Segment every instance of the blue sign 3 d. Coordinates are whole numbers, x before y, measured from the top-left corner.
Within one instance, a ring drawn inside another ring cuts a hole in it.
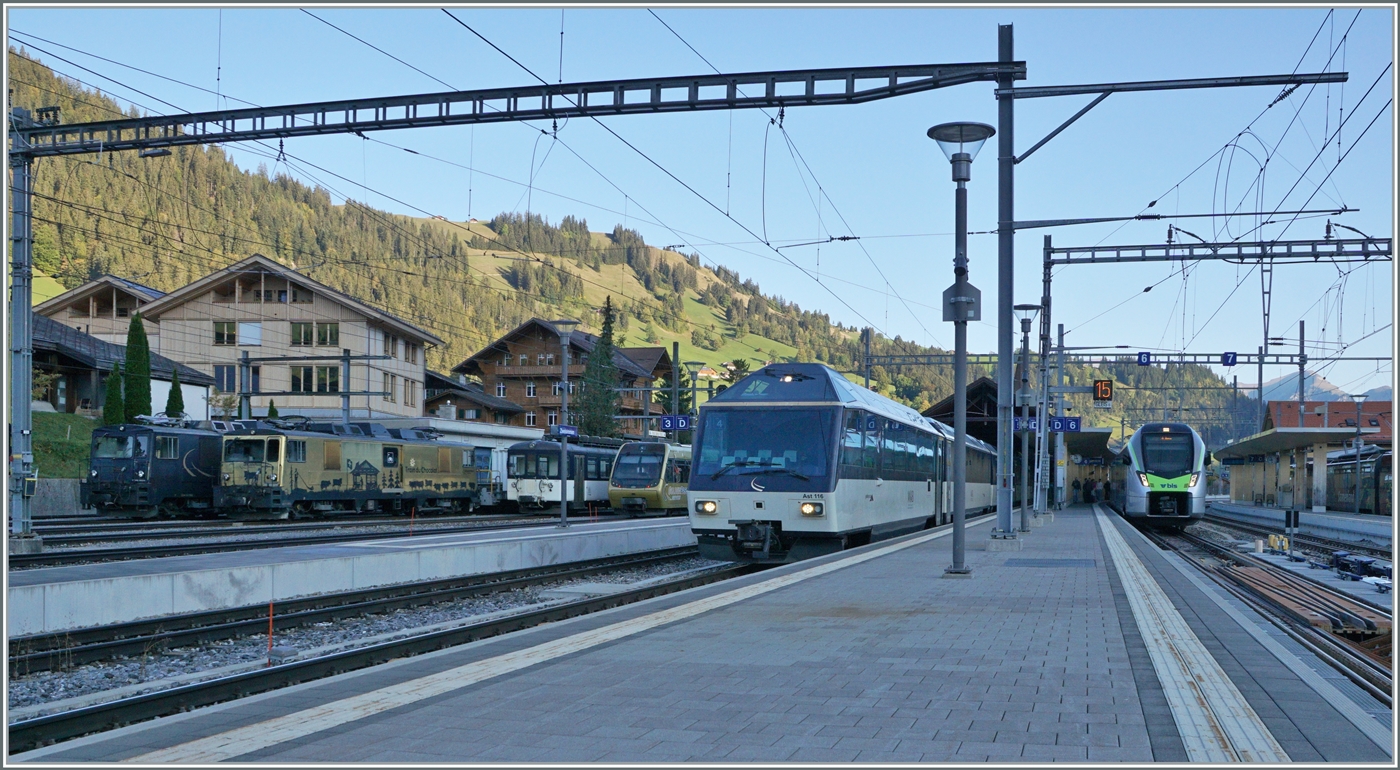
[[[689,415],[666,415],[660,417],[659,420],[661,429],[667,431],[683,431],[692,429],[693,425],[693,417]]]

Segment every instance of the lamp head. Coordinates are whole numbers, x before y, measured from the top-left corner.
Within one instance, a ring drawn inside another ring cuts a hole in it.
[[[936,125],[927,130],[927,135],[936,142],[949,160],[953,161],[956,154],[968,154],[967,162],[972,162],[985,141],[996,133],[995,128],[984,123],[966,122],[955,122]]]
[[[1013,309],[1016,315],[1022,322],[1024,328],[1033,320],[1042,308],[1040,304],[1016,304]]]
[[[1364,393],[1360,394],[1352,394],[1348,397],[1355,403],[1359,405],[1367,399],[1367,394]]]
[[[984,142],[995,133],[995,129],[989,125],[980,123],[947,123],[931,127],[926,134],[936,141],[952,165],[952,181],[962,183],[970,181],[970,169],[972,161]]]

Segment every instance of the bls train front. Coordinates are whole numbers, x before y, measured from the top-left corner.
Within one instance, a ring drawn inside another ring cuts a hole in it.
[[[935,435],[918,412],[852,384],[834,370],[819,364],[774,364],[753,373],[701,406],[688,495],[690,520],[702,557],[752,563],[785,563],[815,556],[926,527],[934,509],[932,476],[918,469],[922,446],[931,461]],[[887,451],[872,439],[869,452],[864,450],[866,434],[887,437]],[[880,459],[890,453],[891,472],[884,472]]]
[[[1142,426],[1130,438],[1112,476],[1111,502],[1127,519],[1155,526],[1179,528],[1201,520],[1205,514],[1205,467],[1211,458],[1200,435],[1187,424],[1156,422]]]

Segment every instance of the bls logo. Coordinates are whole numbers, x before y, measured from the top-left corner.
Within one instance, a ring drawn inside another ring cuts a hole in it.
[[[1176,484],[1172,483],[1163,483],[1158,486],[1165,489],[1176,489],[1180,487]]]

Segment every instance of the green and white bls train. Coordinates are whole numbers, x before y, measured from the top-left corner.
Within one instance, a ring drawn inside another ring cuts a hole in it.
[[[773,364],[751,374],[701,407],[688,492],[689,517],[702,556],[719,560],[777,564],[799,560],[946,523],[951,520],[952,429],[909,408],[852,383],[832,369],[820,364]],[[989,444],[968,438],[967,507],[969,513],[992,508],[995,453]]]
[[[1130,437],[1124,450],[1110,468],[1110,505],[1127,519],[1151,525],[1179,528],[1201,520],[1205,514],[1205,468],[1212,460],[1200,435],[1187,424],[1154,422],[1142,426]]]

